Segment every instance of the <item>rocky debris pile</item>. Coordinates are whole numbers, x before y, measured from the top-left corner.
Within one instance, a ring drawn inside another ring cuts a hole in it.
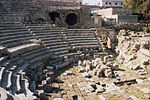
[[[42,62],[40,66],[39,64],[38,68],[37,66],[35,70],[34,68],[32,69],[33,68],[28,69],[28,72],[26,73],[29,78],[29,80],[28,78],[30,84],[29,87],[32,92],[38,97],[43,100],[49,100],[44,98],[49,98],[46,96],[46,92],[47,93],[51,92],[52,88],[52,83],[54,79],[54,70],[52,66],[46,66],[44,69]]]
[[[136,70],[140,69],[144,69],[148,67],[150,67],[150,50],[149,52],[150,46],[149,48],[150,44],[150,38],[140,37],[123,36],[122,36],[120,37],[118,37],[118,46],[116,48],[116,52],[118,55],[117,59],[118,63],[123,64],[125,66],[129,67],[131,69]]]
[[[112,78],[113,76],[113,70],[118,68],[118,66],[114,61],[113,55],[109,55],[99,58],[97,58],[91,61],[89,60],[82,60],[84,61],[79,60],[78,63],[79,70],[78,71],[79,73],[83,73],[83,76],[86,77],[90,77],[91,72],[93,72],[94,77],[95,76],[102,77]]]

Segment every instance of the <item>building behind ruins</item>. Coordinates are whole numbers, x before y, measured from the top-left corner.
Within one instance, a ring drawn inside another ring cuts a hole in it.
[[[122,7],[124,2],[124,0],[99,0],[99,6],[102,7]]]
[[[137,23],[138,21],[138,16],[136,15],[132,15],[132,10],[131,9],[117,8],[104,8],[106,9],[102,9],[97,11],[97,15],[101,15],[106,24],[110,24],[113,25],[118,24],[122,24]]]

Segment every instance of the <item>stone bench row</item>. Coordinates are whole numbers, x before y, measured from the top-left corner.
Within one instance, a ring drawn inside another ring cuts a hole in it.
[[[12,60],[14,61],[10,61],[11,63],[9,67],[1,67],[6,69],[1,70],[1,72],[4,71],[3,76],[2,74],[3,78],[2,79],[4,80],[0,81],[4,83],[1,83],[2,87],[8,89],[12,88],[11,91],[12,89],[14,94],[15,93],[19,91],[20,89],[19,80],[18,76],[19,77],[18,75],[20,75],[24,69],[28,67],[35,68],[36,68],[37,65],[35,64],[37,63],[48,59],[51,55],[48,50],[47,52],[45,51],[43,50],[45,49],[40,48],[42,49],[41,52],[37,52],[37,51],[36,49],[34,54],[32,50],[32,53],[30,54],[31,53],[25,54],[24,53],[24,57],[21,57],[24,59],[26,59],[26,61],[22,62],[22,64],[21,65],[16,63],[17,62],[21,62],[19,61],[21,58],[17,59],[15,60],[17,61]],[[14,67],[12,71],[11,68],[13,67]],[[34,55],[31,55],[32,54]],[[28,58],[30,59],[27,59]],[[31,59],[33,60],[30,60]]]

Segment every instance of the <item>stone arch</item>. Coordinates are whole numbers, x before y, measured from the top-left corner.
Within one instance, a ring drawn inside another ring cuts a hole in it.
[[[57,18],[60,18],[60,13],[56,12],[52,12],[50,13],[49,14],[49,15],[53,24],[55,23]]]
[[[66,17],[66,21],[65,22],[69,25],[73,25],[77,24],[78,18],[77,14],[73,13],[69,13]]]

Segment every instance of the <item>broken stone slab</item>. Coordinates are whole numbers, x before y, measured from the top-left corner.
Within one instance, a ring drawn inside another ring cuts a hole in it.
[[[71,71],[67,71],[63,74],[66,76],[70,75],[74,75],[75,74]]]
[[[84,60],[82,65],[85,66],[86,66],[86,64],[87,60]]]
[[[141,79],[136,79],[136,81],[138,84],[142,84],[143,82],[143,80]]]
[[[100,85],[96,85],[97,90],[96,88],[97,95],[99,93],[101,93],[105,92],[105,89]]]
[[[86,70],[83,68],[79,68],[81,69],[78,69],[79,74],[80,73],[84,73]]]
[[[108,78],[112,78],[113,77],[112,70],[110,69],[106,69],[104,72],[105,76]]]
[[[32,43],[42,44],[42,41],[40,40],[34,39],[30,39],[32,40],[28,40]]]
[[[129,84],[134,84],[137,83],[136,79],[127,79],[127,80],[121,80],[122,81],[114,82],[115,85],[124,85],[124,84],[128,84],[129,85]],[[129,84],[128,83],[129,83]]]
[[[85,72],[81,74],[83,75],[82,76],[86,78],[90,78],[91,77],[89,73]]]
[[[82,66],[82,61],[80,59],[78,62],[78,66]]]
[[[113,83],[108,83],[110,84],[106,84],[106,93],[110,93],[114,94],[116,92],[121,92],[120,87],[117,86]]]

